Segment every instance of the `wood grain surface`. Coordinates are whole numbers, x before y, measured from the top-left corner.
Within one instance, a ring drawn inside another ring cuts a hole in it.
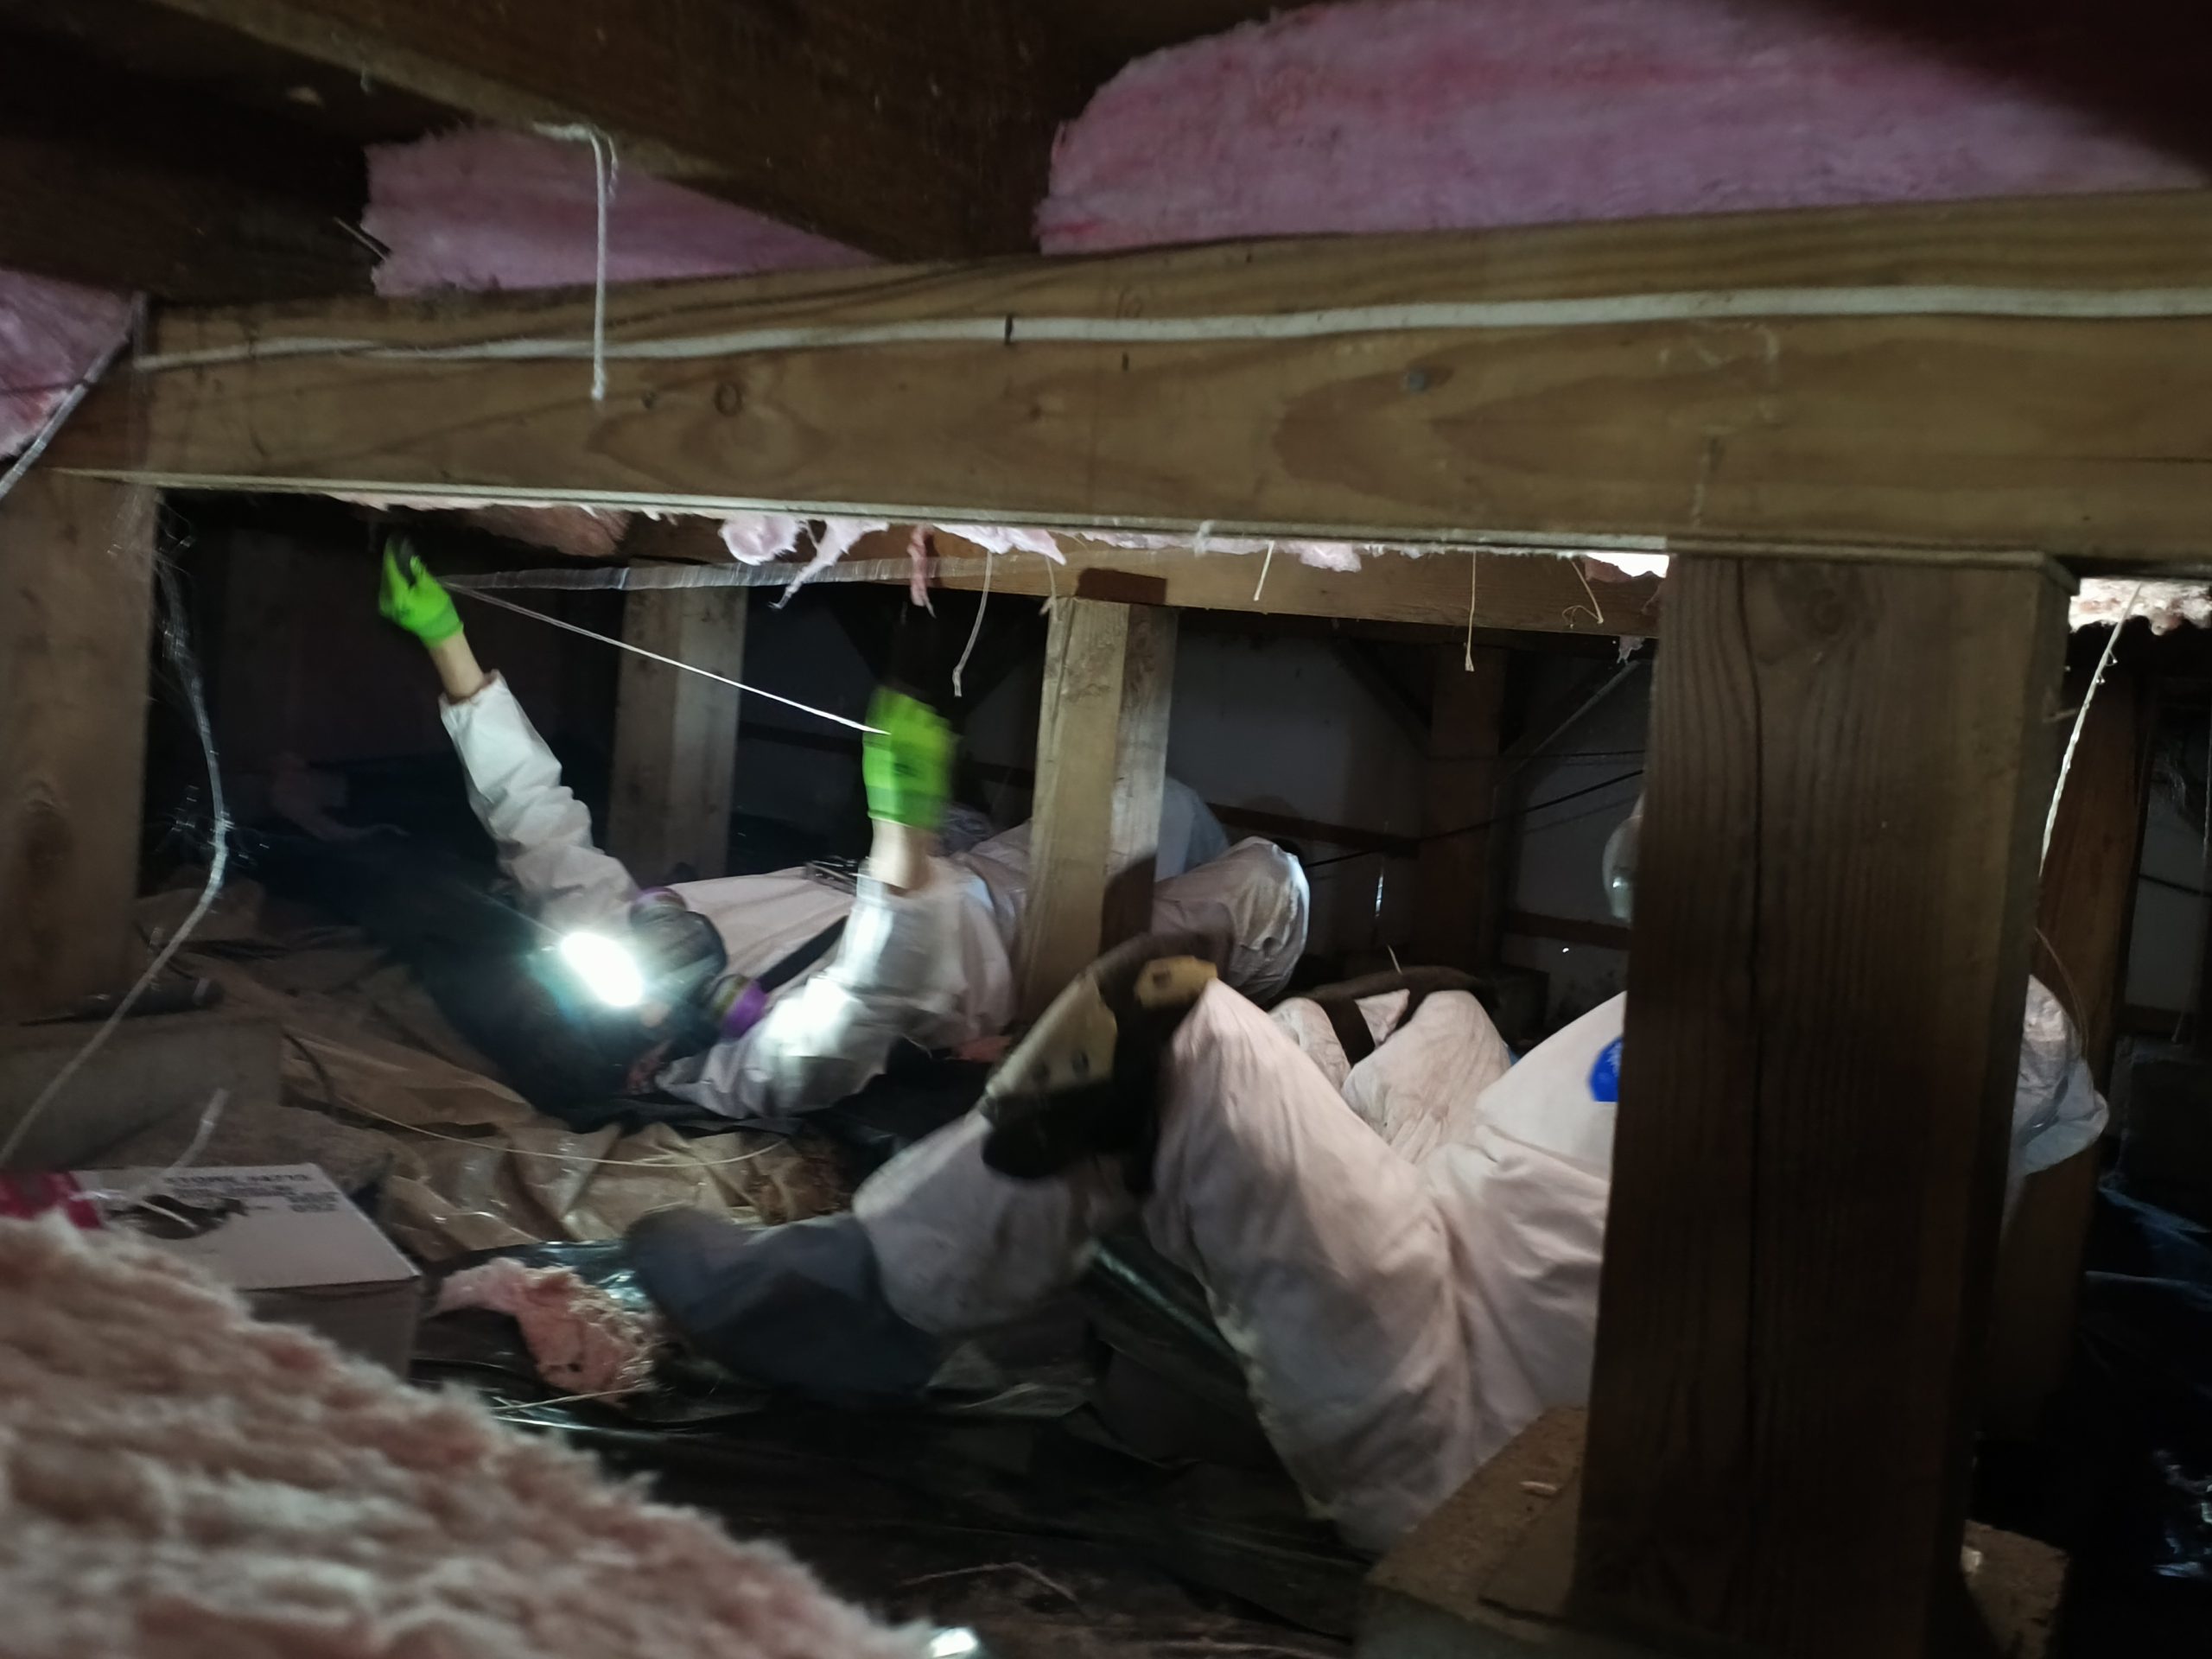
[[[131,458],[124,415],[96,399],[60,446],[59,464],[197,486],[357,490],[717,510],[766,504],[933,523],[1007,522],[1572,547],[1619,537],[1645,548],[2038,550],[2075,559],[2203,563],[2212,505],[2212,197],[2180,195],[1766,214],[1463,234],[1305,240],[642,287],[613,296],[609,334],[617,356],[606,402],[589,399],[588,301],[546,295],[171,315],[154,346],[148,453]],[[493,346],[512,355],[486,361],[416,353]],[[2027,307],[2081,315],[1968,315]]]
[[[1892,565],[1690,559],[1670,577],[1670,628],[1658,665],[1580,1541],[1581,1588],[1604,1608],[1636,1622],[1812,1659],[1878,1659],[1929,1652],[1940,1606],[1955,1584],[1971,1445],[1973,1364],[1987,1315],[2042,828],[2052,774],[2065,594],[2044,569],[1963,569]]]

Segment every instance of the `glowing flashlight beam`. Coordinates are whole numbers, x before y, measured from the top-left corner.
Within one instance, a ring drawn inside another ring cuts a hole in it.
[[[559,955],[591,995],[612,1008],[632,1008],[643,1002],[645,988],[644,976],[633,954],[620,943],[602,934],[580,931],[566,935],[558,944]]]

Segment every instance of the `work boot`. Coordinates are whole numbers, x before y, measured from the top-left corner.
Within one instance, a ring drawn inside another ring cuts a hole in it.
[[[1049,1178],[1089,1159],[1119,1159],[1128,1190],[1139,1198],[1149,1192],[1159,1133],[1160,1075],[1169,1042],[1205,988],[1217,978],[1216,943],[1197,934],[1141,936],[1103,955],[1064,990],[993,1075],[980,1109],[994,1127],[982,1150],[987,1166],[1020,1180]]]

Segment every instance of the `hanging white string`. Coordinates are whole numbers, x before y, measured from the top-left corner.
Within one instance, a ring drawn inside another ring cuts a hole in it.
[[[1271,567],[1272,560],[1275,549],[1275,543],[1272,539],[1267,543],[1262,569],[1253,594],[1253,602],[1256,604],[1260,600]]]
[[[1471,550],[1470,555],[1471,580],[1469,608],[1465,639],[1464,665],[1466,671],[1472,672],[1475,667],[1472,657],[1472,647],[1477,616],[1480,554]]]
[[[2048,810],[2038,868],[2047,859],[2075,753],[2095,696],[2108,668],[2122,632],[2132,617],[2145,583],[2139,581],[2119,619],[2115,621],[2069,732]]]
[[[1574,613],[1586,608],[1596,627],[1603,627],[1605,621],[1604,613],[1580,559],[1568,556],[1568,563],[1580,581],[1589,602],[1587,607],[1571,605],[1562,612],[1562,620],[1570,622]]]
[[[618,179],[618,163],[612,138],[600,129],[588,124],[542,124],[536,129],[541,135],[561,141],[588,143],[593,153],[596,197],[596,226],[592,359],[592,397],[594,402],[604,402],[607,386],[606,326],[611,201]]]
[[[1042,613],[1048,618],[1052,615],[1057,606],[1058,596],[1057,586],[1057,560],[1040,554],[1046,569],[1048,581],[1048,594],[1042,608]]]
[[[713,681],[864,734],[878,734],[880,729],[837,714],[694,665],[497,597],[491,594],[449,582],[450,591]]]
[[[952,671],[951,686],[955,697],[963,697],[963,674],[978,640],[991,588],[995,555],[987,550],[985,553],[984,575],[977,607],[969,635],[963,652]]]
[[[168,1181],[197,1160],[214,1130],[230,1096],[227,1089],[217,1088],[211,1096],[184,1150],[168,1166],[143,1181],[121,1191],[98,1191],[85,1192],[84,1197],[119,1208],[126,1208],[165,1192]]]
[[[209,870],[199,898],[181,925],[93,1035],[44,1087],[0,1145],[0,1168],[4,1168],[42,1113],[105,1044],[144,994],[158,979],[211,908],[220,890],[229,860],[230,819],[199,671],[186,632],[182,601],[169,569],[163,563],[158,574],[168,613],[163,631],[165,649],[183,685],[203,752],[209,784],[213,836]]]

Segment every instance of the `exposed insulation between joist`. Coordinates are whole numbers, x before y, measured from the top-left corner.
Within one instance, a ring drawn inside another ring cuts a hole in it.
[[[2069,606],[2069,625],[2075,629],[2138,618],[2145,621],[2154,634],[2164,634],[2183,626],[2212,626],[2212,588],[2202,582],[2110,578],[2083,579]]]
[[[13,454],[38,433],[75,385],[126,336],[131,308],[130,297],[0,269],[0,458]]]
[[[1983,43],[1991,68],[1827,10],[1739,0],[1367,0],[1305,10],[1156,54],[1125,68],[1061,134],[1038,230],[1046,252],[1069,252],[1262,235],[1457,229],[1785,207],[2184,188],[2207,181],[2202,163],[2133,135],[2017,71],[2017,63],[2093,72],[2114,84],[2173,84],[2172,68],[2087,16],[2075,28],[1991,32]]]
[[[537,137],[489,129],[471,129],[403,145],[374,146],[369,151],[370,197],[362,227],[391,251],[373,277],[378,293],[409,296],[443,289],[518,289],[589,284],[594,277],[596,188],[590,150]],[[608,280],[619,283],[855,265],[868,261],[858,251],[625,167],[609,203]]]

